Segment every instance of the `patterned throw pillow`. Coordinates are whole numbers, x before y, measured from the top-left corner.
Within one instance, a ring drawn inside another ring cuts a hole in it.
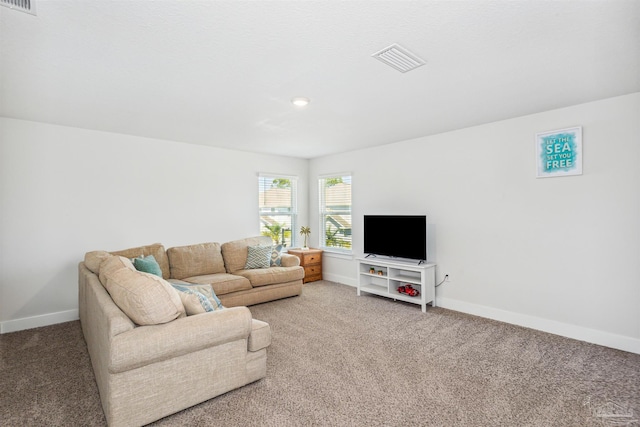
[[[214,311],[216,310],[223,309],[224,307],[210,284],[188,284],[188,288],[199,292],[207,297],[212,306]]]
[[[135,268],[139,271],[148,273],[153,274],[157,276],[162,277],[162,271],[158,263],[153,255],[149,255],[145,257],[141,256],[133,259],[132,261]]]
[[[284,245],[274,245],[272,248],[272,252],[270,262],[270,266],[281,266],[281,257],[282,257],[281,253],[283,246]]]
[[[210,284],[194,284],[178,280],[172,279],[171,284],[178,292],[185,307],[187,315],[191,315],[220,310],[225,308],[218,297]]]
[[[208,298],[202,293],[187,286],[172,284],[172,285],[179,293],[186,310],[187,315],[191,315],[214,311],[214,308]]]
[[[273,250],[271,245],[265,246],[261,246],[249,246],[248,251],[247,260],[245,265],[245,269],[252,269],[269,268],[271,259],[272,251]]]

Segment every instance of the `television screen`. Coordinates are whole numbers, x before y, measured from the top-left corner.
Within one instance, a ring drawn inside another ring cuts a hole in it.
[[[364,215],[364,250],[365,254],[422,260],[427,261],[426,226],[426,215],[411,216],[407,215]]]

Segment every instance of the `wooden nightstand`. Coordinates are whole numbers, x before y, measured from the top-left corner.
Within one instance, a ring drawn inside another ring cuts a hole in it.
[[[303,282],[304,283],[322,280],[322,250],[318,249],[300,250],[302,249],[288,249],[288,253],[297,256],[300,260],[300,265],[304,268],[305,274]]]

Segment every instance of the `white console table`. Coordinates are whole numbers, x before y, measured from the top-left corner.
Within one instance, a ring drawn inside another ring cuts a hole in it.
[[[435,292],[435,263],[426,263],[422,264],[384,259],[380,258],[357,258],[358,277],[357,296],[364,292],[407,302],[421,305],[422,311],[426,313],[426,304],[431,303],[432,307],[436,307]],[[414,297],[398,292],[397,288],[409,284],[421,293]],[[373,268],[375,273],[369,272]]]

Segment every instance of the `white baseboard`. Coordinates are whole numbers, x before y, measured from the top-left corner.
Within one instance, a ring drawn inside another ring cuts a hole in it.
[[[79,318],[79,310],[77,309],[30,317],[0,322],[0,334],[8,333],[28,329],[45,326],[76,320]]]
[[[529,328],[595,344],[630,352],[640,354],[640,339],[615,334],[541,318],[509,311],[488,307],[465,302],[453,299],[443,298],[437,298],[437,306],[444,308]]]
[[[633,353],[640,354],[640,339],[568,324],[556,321],[523,314],[475,304],[453,299],[437,297],[437,306],[448,309],[520,326],[538,330],[569,338],[604,346]],[[357,287],[357,280],[344,276],[323,273],[323,279]]]
[[[355,287],[357,287],[357,280],[353,278],[346,276],[338,275],[329,273],[327,274],[323,272],[323,280],[331,281],[336,282],[350,286]]]

